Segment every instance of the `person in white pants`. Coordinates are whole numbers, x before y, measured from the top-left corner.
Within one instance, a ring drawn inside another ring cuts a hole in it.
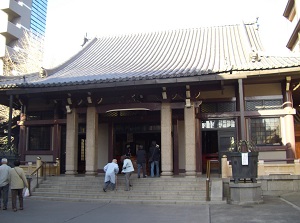
[[[118,175],[119,169],[116,158],[115,160],[114,158],[111,163],[108,163],[108,164],[104,166],[105,176],[104,182],[105,182],[103,187],[103,191],[106,192],[107,188],[111,185],[111,189],[113,190],[115,189],[116,179],[116,177],[117,173]]]
[[[130,178],[131,174],[134,170],[134,168],[131,160],[130,159],[130,158],[127,154],[123,162],[122,173],[125,173],[125,191],[129,191],[130,189]]]

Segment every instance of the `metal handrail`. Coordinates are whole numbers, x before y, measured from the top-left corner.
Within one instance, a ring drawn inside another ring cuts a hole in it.
[[[46,180],[46,174],[44,174],[45,166],[44,168],[45,162],[41,162],[43,163],[38,167],[29,175],[30,177],[34,175],[35,174],[36,174],[37,180],[37,186],[36,186],[38,189],[39,185],[39,173],[40,171],[39,172],[40,168],[42,171],[41,175],[45,178],[43,179]]]
[[[207,165],[206,170],[206,201],[209,201],[210,199],[209,193],[210,181],[210,160],[207,160],[206,167]]]
[[[217,160],[207,160],[206,176],[206,201],[210,201],[210,183],[211,167],[211,162],[214,162],[219,163],[219,161]]]
[[[27,180],[29,188],[29,192],[31,196],[31,189],[30,191],[31,185],[30,187],[32,176],[36,175],[37,182],[36,186],[38,189],[39,185],[39,177],[43,177],[43,180],[46,180],[47,163],[49,166],[48,171],[48,175],[51,176],[50,169],[50,164],[54,164],[52,165],[56,166],[55,173],[56,175],[59,174],[59,161],[58,157],[56,160],[58,161],[54,162],[49,162],[41,161],[39,157],[38,158],[39,162],[40,160],[40,166],[35,169],[30,175],[27,175]]]

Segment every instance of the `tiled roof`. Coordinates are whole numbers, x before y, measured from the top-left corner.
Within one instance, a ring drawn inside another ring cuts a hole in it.
[[[15,77],[14,80],[2,80],[0,83],[0,88],[31,87],[46,87],[94,84],[113,82],[125,82],[137,80],[146,80],[187,77],[217,74],[229,74],[235,71],[251,71],[283,68],[300,67],[300,57],[281,57],[267,56],[263,55],[263,48],[256,28],[256,24],[240,24],[232,25],[182,30],[127,35],[94,39],[77,54],[63,64],[53,69],[47,71],[47,77],[42,78],[37,74],[26,75],[26,77],[19,78]]]

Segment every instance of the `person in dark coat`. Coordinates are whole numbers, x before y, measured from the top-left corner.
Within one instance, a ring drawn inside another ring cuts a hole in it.
[[[146,178],[146,151],[144,150],[142,145],[141,144],[138,148],[138,150],[136,154],[137,161],[138,173],[138,178],[140,178],[140,173],[142,167],[143,174],[143,178]]]
[[[156,171],[156,177],[159,177],[160,175],[159,165],[160,159],[160,149],[158,144],[156,144],[156,141],[152,141],[152,143],[149,149],[149,160],[151,171],[151,177],[154,177],[154,167]]]

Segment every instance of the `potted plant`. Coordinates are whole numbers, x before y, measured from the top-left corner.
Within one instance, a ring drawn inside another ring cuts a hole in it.
[[[232,143],[230,149],[229,147],[230,153],[230,157],[232,168],[232,176],[234,180],[234,183],[238,183],[240,179],[243,179],[246,183],[246,179],[250,179],[253,183],[256,183],[258,162],[258,152],[256,151],[256,147],[251,141],[245,140],[240,140],[235,143],[234,142]]]

